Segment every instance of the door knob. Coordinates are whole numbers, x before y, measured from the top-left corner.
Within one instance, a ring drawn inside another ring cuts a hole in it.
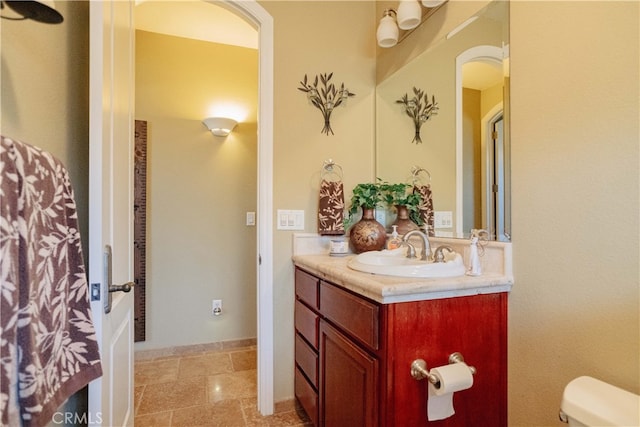
[[[134,285],[134,282],[127,282],[121,285],[112,285],[112,250],[110,245],[105,245],[103,253],[103,281],[101,287],[102,291],[103,307],[104,313],[106,314],[110,312],[112,307],[112,292],[123,292],[127,293],[131,291]]]
[[[134,285],[134,282],[128,282],[121,285],[109,285],[108,291],[111,292],[116,292],[121,291],[127,293],[131,291]]]

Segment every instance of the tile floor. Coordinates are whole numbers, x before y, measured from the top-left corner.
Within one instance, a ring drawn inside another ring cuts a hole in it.
[[[227,349],[221,349],[192,354],[157,357],[152,359],[135,360],[135,427],[155,426],[162,427],[187,426],[191,427],[200,426],[240,427],[251,426],[311,426],[308,417],[293,401],[276,404],[275,414],[267,417],[261,416],[256,407],[257,379],[255,346]]]

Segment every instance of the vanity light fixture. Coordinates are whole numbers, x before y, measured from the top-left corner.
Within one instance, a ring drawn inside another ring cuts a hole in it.
[[[422,9],[418,0],[400,0],[397,12],[397,23],[399,28],[403,30],[409,30],[415,28],[420,24],[422,15]]]
[[[391,8],[385,9],[377,29],[377,41],[379,46],[383,48],[388,48],[393,47],[423,22],[422,15],[422,9],[418,0],[399,0],[399,2],[397,10]],[[422,0],[422,5],[430,10],[425,14],[425,20],[447,0]],[[401,37],[400,30],[406,31]]]
[[[216,136],[224,137],[228,136],[237,124],[236,120],[230,118],[220,117],[210,117],[206,118],[202,121],[205,126]]]
[[[379,47],[387,48],[395,46],[397,44],[399,35],[399,29],[396,22],[396,13],[394,9],[386,9],[377,29],[377,39]]]
[[[42,23],[57,24],[63,22],[63,17],[55,8],[54,2],[52,0],[30,1],[12,1],[7,0],[3,1],[0,1],[0,9],[4,9],[5,4],[10,9],[17,13],[20,17],[13,17],[4,15],[0,15],[1,18],[11,20],[23,20],[30,19]]]
[[[443,4],[446,0],[422,0],[422,5],[427,8],[434,8],[439,6]]]

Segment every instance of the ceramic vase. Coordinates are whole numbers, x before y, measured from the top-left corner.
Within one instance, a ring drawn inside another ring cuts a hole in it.
[[[382,250],[385,246],[387,236],[385,227],[375,219],[375,209],[363,208],[362,211],[363,212],[361,220],[354,224],[350,229],[349,240],[353,253],[360,253],[369,251]]]
[[[392,225],[397,225],[397,231],[399,235],[404,235],[410,231],[415,230],[419,230],[418,225],[413,222],[410,218],[408,209],[406,205],[395,205],[397,215],[396,219]]]

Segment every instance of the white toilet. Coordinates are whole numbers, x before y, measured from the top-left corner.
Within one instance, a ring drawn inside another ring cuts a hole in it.
[[[573,380],[565,387],[560,410],[560,419],[570,426],[610,426],[631,427],[640,426],[640,396],[588,376],[582,376]]]

